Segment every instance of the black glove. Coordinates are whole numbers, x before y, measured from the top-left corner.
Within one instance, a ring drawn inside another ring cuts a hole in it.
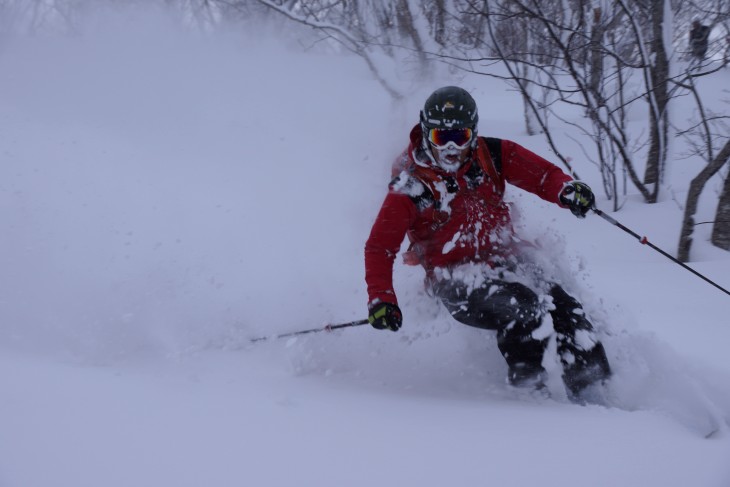
[[[402,314],[398,306],[390,303],[382,302],[375,300],[378,302],[374,302],[369,305],[369,312],[368,321],[375,329],[387,329],[395,332],[401,327],[402,321]]]
[[[594,206],[595,198],[592,191],[588,185],[579,181],[570,181],[565,184],[559,195],[559,199],[562,204],[568,207],[573,214],[580,218],[584,218],[588,211]]]

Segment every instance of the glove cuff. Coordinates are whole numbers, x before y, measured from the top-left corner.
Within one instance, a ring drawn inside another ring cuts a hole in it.
[[[386,298],[386,299],[380,298],[382,297],[377,297],[368,302],[367,306],[369,311],[373,309],[377,306],[383,303],[391,304],[392,305],[396,306],[398,305],[397,301],[394,295],[392,300]]]
[[[564,182],[559,191],[558,192],[558,196],[557,198],[559,206],[563,208],[569,208],[569,204],[565,202],[564,197],[565,199],[564,193],[567,187],[572,187],[572,183],[576,180],[572,180],[570,181]]]

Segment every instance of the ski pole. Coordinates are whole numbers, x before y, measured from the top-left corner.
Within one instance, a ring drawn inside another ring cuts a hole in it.
[[[592,211],[597,214],[605,220],[621,229],[636,238],[642,244],[647,245],[653,249],[694,274],[725,293],[726,294],[730,295],[730,291],[729,291],[687,265],[653,244],[649,242],[646,236],[642,237],[616,220],[606,214],[593,206]]]
[[[251,339],[250,342],[257,342],[272,339],[277,339],[302,335],[310,333],[316,333],[325,331],[327,332],[338,329],[344,328],[364,325],[369,323],[368,319],[361,320],[338,324],[329,324],[323,327],[286,333],[277,335],[260,337]]]

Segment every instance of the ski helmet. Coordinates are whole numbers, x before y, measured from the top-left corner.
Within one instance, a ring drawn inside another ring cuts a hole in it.
[[[424,134],[433,128],[449,129],[470,128],[476,132],[478,116],[476,103],[472,96],[464,89],[454,86],[448,86],[437,89],[429,96],[420,115],[421,126]]]

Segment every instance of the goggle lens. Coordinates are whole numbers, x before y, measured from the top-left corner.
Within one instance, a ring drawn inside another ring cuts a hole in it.
[[[473,133],[471,128],[463,128],[461,129],[433,129],[429,130],[428,141],[434,146],[438,148],[444,147],[450,143],[461,149],[465,148],[471,141]]]

